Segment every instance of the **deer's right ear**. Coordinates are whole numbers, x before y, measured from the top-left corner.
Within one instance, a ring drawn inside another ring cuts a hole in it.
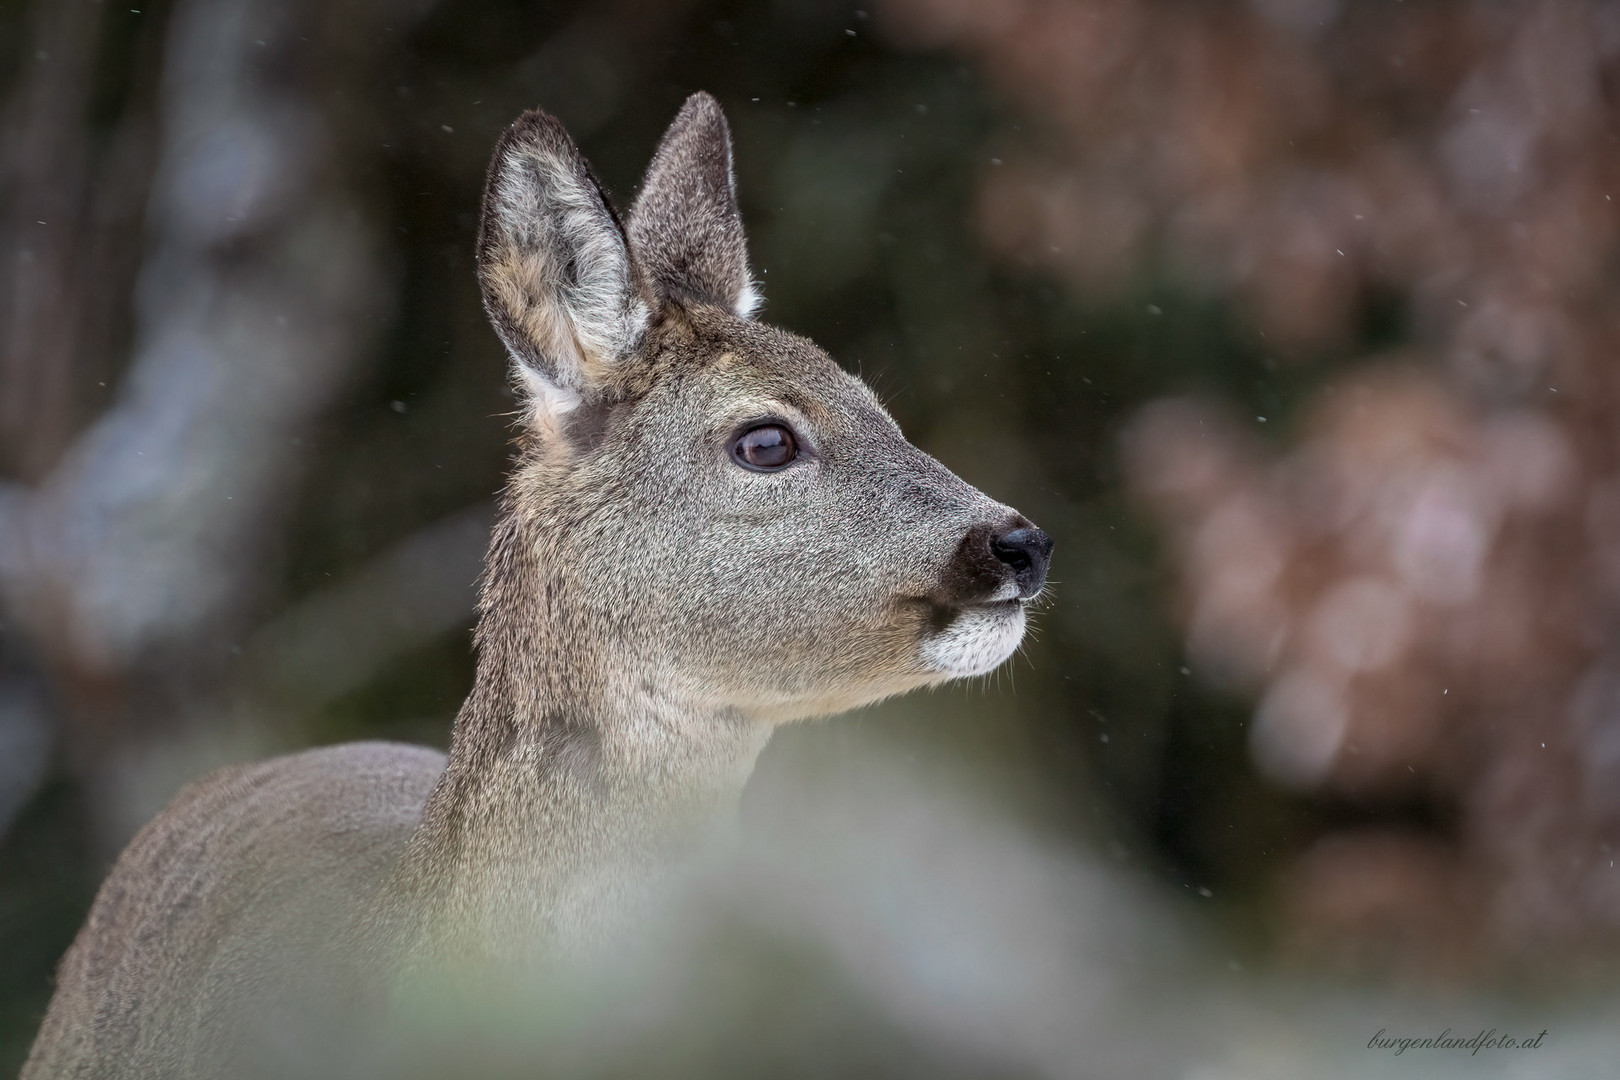
[[[499,141],[488,171],[477,251],[478,272],[486,312],[509,351],[532,411],[554,417],[598,396],[611,377],[613,367],[638,348],[651,312],[630,256],[626,234],[590,168],[558,120],[541,111],[529,111],[511,125]]]

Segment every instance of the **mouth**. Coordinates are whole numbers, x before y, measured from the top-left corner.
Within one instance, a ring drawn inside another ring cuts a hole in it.
[[[927,628],[921,643],[921,659],[927,669],[950,679],[987,674],[1014,654],[1024,635],[1027,601],[1015,598],[960,605],[946,605],[925,599],[928,615]]]
[[[927,624],[930,634],[940,634],[945,632],[963,616],[971,613],[1010,616],[1025,609],[1027,601],[1019,598],[990,600],[974,603],[951,605],[924,598],[916,599],[927,610]]]

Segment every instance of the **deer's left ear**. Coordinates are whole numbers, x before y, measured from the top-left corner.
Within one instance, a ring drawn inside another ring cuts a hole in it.
[[[701,91],[689,97],[661,141],[631,211],[628,230],[636,260],[650,282],[665,296],[718,304],[747,319],[763,300],[751,280],[744,234],[737,203],[728,125],[716,100]]]

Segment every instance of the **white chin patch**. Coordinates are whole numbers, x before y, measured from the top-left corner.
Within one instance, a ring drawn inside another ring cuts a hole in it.
[[[1025,613],[1022,603],[999,603],[970,607],[962,610],[946,629],[928,638],[922,646],[922,659],[928,669],[952,677],[969,677],[989,673],[1013,654],[1022,638],[1025,627]]]

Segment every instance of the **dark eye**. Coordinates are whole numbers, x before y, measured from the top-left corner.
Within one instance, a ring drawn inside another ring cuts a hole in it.
[[[797,455],[797,446],[792,432],[782,425],[767,424],[749,430],[737,438],[732,446],[732,456],[742,466],[759,471],[772,471],[783,467],[795,459]]]

